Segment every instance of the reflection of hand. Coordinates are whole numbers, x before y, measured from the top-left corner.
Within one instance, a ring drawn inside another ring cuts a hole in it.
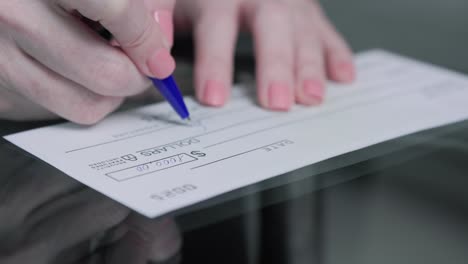
[[[84,1],[66,0],[18,0],[16,1],[0,1],[0,117],[11,119],[35,119],[51,117],[55,114],[75,122],[85,124],[94,123],[119,106],[125,97],[138,94],[148,88],[148,81],[141,73],[163,79],[173,72],[176,63],[169,53],[172,36],[172,10],[175,0],[88,0]],[[112,47],[80,21],[84,17],[100,22],[114,37],[120,48]],[[159,24],[155,18],[155,11],[158,15]]]
[[[178,252],[181,242],[181,238],[177,228],[172,220],[162,220],[156,221],[137,216],[124,207],[73,180],[46,167],[19,156],[13,156],[10,161],[3,157],[3,162],[7,162],[13,170],[3,172],[0,178],[0,264],[14,264],[35,263],[39,264],[60,263],[87,263],[90,259],[98,263],[110,263],[114,264],[127,263],[145,263],[149,260],[161,261],[169,258]]]
[[[145,264],[150,260],[159,263],[164,263],[164,261],[172,258],[179,250],[181,246],[181,237],[178,229],[174,221],[169,219],[161,220],[157,221],[145,218],[141,216],[134,215],[125,221],[125,226],[129,231],[118,241],[115,244],[107,256],[105,263],[112,264],[129,264],[127,263]],[[174,259],[170,261],[173,263]]]
[[[222,1],[200,0],[178,0],[176,4],[176,29],[193,25],[196,42],[196,65],[195,70],[197,97],[206,104],[217,106],[223,105],[227,98],[232,79],[233,57],[238,27],[245,24],[252,33],[255,43],[257,70],[257,83],[259,100],[262,106],[276,110],[288,110],[294,101],[308,105],[319,104],[323,99],[325,78],[341,82],[351,82],[354,78],[354,69],[351,53],[346,44],[330,23],[315,0],[238,0]]]

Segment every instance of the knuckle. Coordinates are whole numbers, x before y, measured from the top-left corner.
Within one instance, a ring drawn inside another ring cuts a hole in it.
[[[15,9],[16,9],[12,2],[14,1],[2,1],[2,3],[0,3],[0,23],[3,25],[7,25],[16,24],[15,22],[19,20],[15,19],[18,16],[12,15]]]
[[[264,1],[266,2],[259,1],[262,3],[258,5],[256,11],[258,19],[265,16],[270,17],[282,17],[286,14],[289,9],[289,5],[282,1]]]
[[[82,125],[94,125],[100,121],[109,114],[120,104],[121,100],[116,98],[112,98],[95,95],[96,96],[91,96],[87,99],[82,100],[82,102],[78,102],[75,106],[75,110],[72,111],[69,118],[71,121]]]
[[[111,1],[104,1],[108,3],[104,8],[106,10],[100,18],[100,20],[104,23],[116,20],[123,16],[131,7],[131,0],[113,0]]]
[[[298,73],[302,74],[306,74],[322,72],[325,67],[325,63],[324,65],[323,61],[315,60],[306,60],[308,61],[303,61],[297,62],[296,69]]]
[[[0,32],[3,36],[3,33],[11,34],[18,33],[25,36],[34,37],[38,36],[43,30],[41,23],[31,23],[32,20],[37,20],[39,18],[37,14],[39,12],[35,12],[27,5],[30,3],[22,3],[25,1],[2,1],[6,3],[0,3]]]
[[[91,84],[95,87],[90,87],[91,90],[94,90],[100,94],[104,95],[113,96],[128,96],[130,89],[128,89],[131,85],[132,79],[130,75],[132,71],[127,63],[120,63],[107,61],[95,65],[92,69],[90,76],[92,76],[93,84]]]
[[[297,73],[296,75],[301,78],[306,79],[321,79],[319,80],[325,79],[325,69],[324,67],[306,66],[298,66]]]
[[[245,0],[232,0],[228,1],[201,1],[201,5],[196,10],[198,11],[195,13],[196,21],[200,21],[202,20],[214,22],[213,20],[218,19],[222,19],[226,16],[234,16],[240,11],[240,7],[242,6],[240,2]],[[246,10],[250,10],[250,8],[245,8]]]
[[[33,28],[31,31],[30,27],[33,25],[28,25],[21,21],[21,19],[15,17],[9,14],[4,12],[0,12],[0,32],[21,32],[32,33],[36,32]]]
[[[278,67],[282,68],[287,67],[292,67],[293,63],[293,54],[289,52],[285,51],[281,51],[275,50],[271,49],[273,50],[266,50],[264,54],[263,55],[261,60],[259,60],[259,65],[260,63],[262,67],[267,67],[271,68]]]
[[[305,47],[304,48],[300,48],[296,55],[296,60],[295,58],[296,63],[302,66],[312,66],[316,68],[319,68],[323,66],[324,62],[324,55],[322,51],[318,51]]]
[[[15,80],[16,84],[20,87],[27,97],[32,98],[39,101],[49,101],[52,96],[48,89],[44,89],[45,85],[38,80],[37,80],[30,78],[26,78],[23,80]]]
[[[153,36],[154,25],[151,21],[147,21],[140,29],[139,33],[136,34],[133,38],[126,41],[123,41],[121,44],[123,47],[132,49],[133,48],[137,48],[142,46],[148,42],[154,35]]]
[[[234,1],[229,1],[227,2],[221,2],[213,5],[211,3],[204,8],[205,9],[201,10],[203,16],[199,18],[201,19],[205,19],[207,18],[213,20],[220,20],[224,19],[228,17],[235,17],[239,10],[238,8],[239,4]]]
[[[205,70],[207,69],[211,69],[217,72],[221,72],[219,71],[225,72],[229,72],[232,70],[233,66],[232,60],[224,56],[220,55],[215,55],[208,57],[204,58],[200,58],[196,69],[201,69]]]

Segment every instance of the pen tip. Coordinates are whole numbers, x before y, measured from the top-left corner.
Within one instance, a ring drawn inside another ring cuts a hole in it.
[[[188,117],[184,119],[186,125],[191,126],[193,126],[193,123],[190,117]]]

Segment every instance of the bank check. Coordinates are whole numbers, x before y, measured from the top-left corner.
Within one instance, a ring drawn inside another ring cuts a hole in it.
[[[236,87],[229,104],[221,109],[203,107],[191,98],[186,98],[193,120],[190,124],[180,121],[167,103],[154,104],[126,112],[116,113],[97,125],[88,127],[67,123],[36,129],[7,136],[7,140],[92,188],[148,217],[157,217],[233,190],[268,179],[317,162],[415,132],[468,119],[468,78],[460,74],[379,50],[360,53],[356,58],[358,78],[354,84],[345,86],[329,83],[325,103],[317,107],[295,106],[291,112],[285,113],[271,112],[258,107],[254,98],[254,90],[244,86]]]

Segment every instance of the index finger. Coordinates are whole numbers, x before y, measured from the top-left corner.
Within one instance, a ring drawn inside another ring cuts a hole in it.
[[[153,5],[145,4],[150,1],[138,0],[58,0],[59,5],[69,11],[77,11],[82,15],[94,21],[100,22],[114,37],[124,51],[132,60],[136,64],[140,71],[146,75],[163,79],[169,76],[175,70],[175,61],[169,52],[170,46],[169,40],[165,37],[160,25],[155,19],[154,14],[156,10],[152,10]],[[173,5],[166,0],[162,8],[171,9]]]

